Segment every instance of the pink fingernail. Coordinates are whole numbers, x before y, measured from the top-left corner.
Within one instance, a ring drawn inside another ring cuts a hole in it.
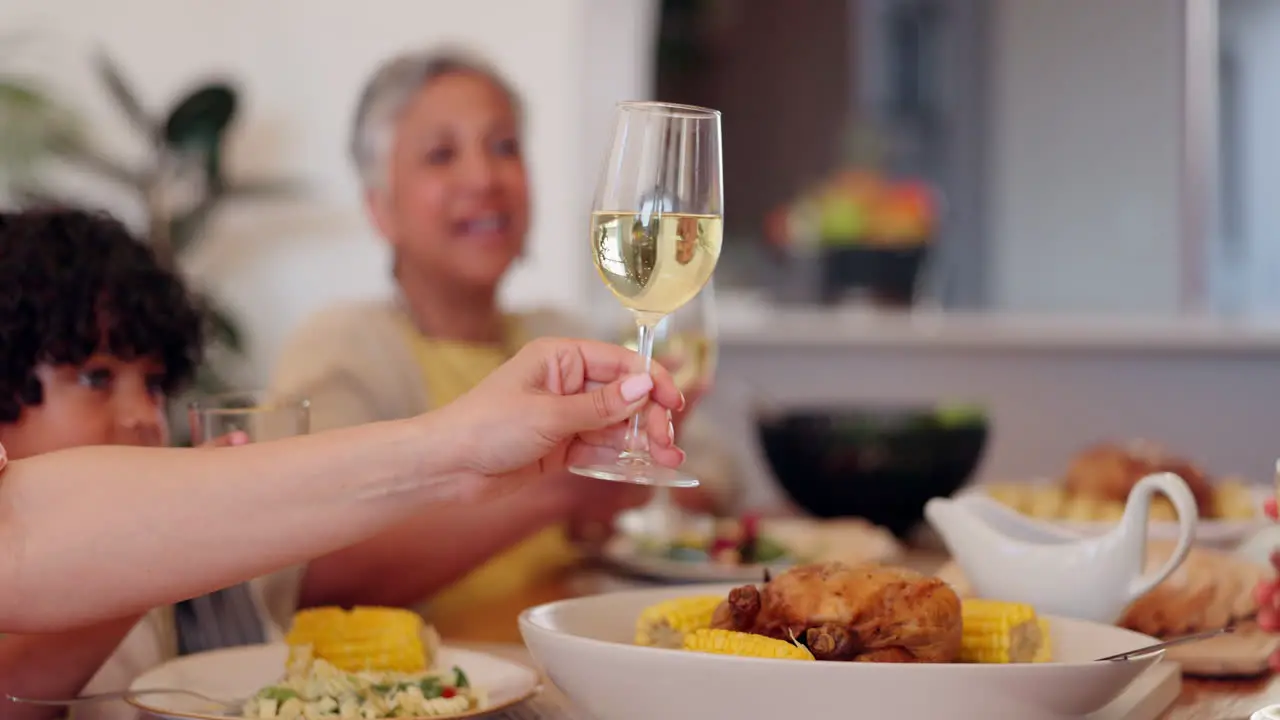
[[[653,387],[653,379],[648,373],[631,376],[623,382],[620,389],[623,398],[626,402],[631,403],[639,400],[647,396]]]
[[[242,432],[233,432],[229,438],[229,444],[232,446],[239,446],[248,444],[249,440],[248,435]]]

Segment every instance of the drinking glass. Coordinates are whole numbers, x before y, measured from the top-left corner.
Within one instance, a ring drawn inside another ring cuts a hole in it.
[[[718,352],[713,281],[708,283],[697,296],[678,311],[668,316],[655,328],[653,354],[655,359],[671,372],[679,389],[687,395],[707,390],[714,381]],[[663,538],[673,538],[681,528],[686,526],[687,513],[674,502],[670,487],[662,486],[656,489],[650,502],[636,511],[646,535]],[[621,344],[635,350],[635,338],[625,338]]]
[[[192,402],[189,407],[189,417],[194,445],[208,444],[234,432],[245,432],[250,442],[260,442],[308,434],[310,429],[310,414],[309,401],[304,398],[286,398],[259,391],[240,391],[209,396]]]
[[[710,279],[719,258],[723,224],[722,161],[719,112],[701,107],[652,102],[623,102],[617,106],[613,139],[597,190],[592,212],[590,237],[593,260],[606,287],[632,315],[637,329],[636,346],[648,372],[651,363],[656,330],[663,319],[693,299]],[[640,413],[629,424],[624,449],[613,463],[571,467],[571,472],[599,479],[667,487],[694,487],[698,479],[679,471],[654,464],[650,456]]]
[[[663,318],[653,329],[653,357],[671,373],[678,388],[686,394],[708,387],[714,379],[717,357],[714,290],[713,283],[709,281],[696,297],[676,312]],[[637,340],[633,334],[625,332],[620,335],[620,343],[629,349],[638,350]]]
[[[256,391],[242,391],[207,396],[191,403],[188,408],[192,443],[197,446],[210,444],[234,432],[242,432],[254,443],[308,434],[310,429],[309,402],[305,399],[291,399]],[[266,638],[257,619],[257,610],[247,585],[241,584],[183,601],[174,608],[174,620],[177,627],[179,649],[188,654],[226,647],[265,642]]]

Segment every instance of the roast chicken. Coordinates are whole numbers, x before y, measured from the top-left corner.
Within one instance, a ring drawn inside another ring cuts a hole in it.
[[[768,636],[777,639],[804,643],[818,660],[832,661],[950,663],[958,658],[962,631],[960,598],[945,582],[906,569],[875,565],[848,566],[839,562],[797,566],[766,583],[762,589],[750,584],[734,589],[715,613],[713,627]]]
[[[1114,444],[1100,444],[1082,452],[1072,461],[1065,478],[1065,487],[1072,494],[1124,503],[1135,484],[1148,475],[1160,472],[1170,472],[1182,477],[1195,497],[1201,517],[1212,517],[1214,508],[1214,495],[1211,478],[1201,469],[1185,459],[1172,456],[1160,446],[1149,442],[1140,441],[1124,445]]]

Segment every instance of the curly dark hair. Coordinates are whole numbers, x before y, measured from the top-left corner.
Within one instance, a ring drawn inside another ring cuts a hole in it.
[[[127,361],[150,357],[163,366],[162,390],[171,395],[191,381],[203,354],[203,314],[177,274],[163,267],[151,249],[137,240],[123,224],[106,214],[70,209],[42,209],[0,214],[0,423],[16,422],[24,408],[41,404],[44,391],[34,371],[40,364],[81,365],[96,353],[106,353]]]

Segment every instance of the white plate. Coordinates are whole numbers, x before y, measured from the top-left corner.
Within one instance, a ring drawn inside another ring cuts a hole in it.
[[[865,718],[946,718],[950,720],[991,720],[997,718],[1085,718],[1116,700],[1137,677],[1162,658],[1158,655],[1126,662],[1093,662],[1097,658],[1153,644],[1155,639],[1120,628],[1054,617],[1049,618],[1057,662],[1033,665],[903,664],[808,662],[746,658],[633,646],[635,618],[648,605],[681,596],[727,593],[730,586],[715,585],[621,592],[564,601],[529,609],[520,616],[520,627],[528,648],[558,688],[591,716],[616,720],[732,718],[804,718],[810,720]]]
[[[673,582],[733,582],[746,583],[762,581],[766,566],[757,564],[736,565],[706,561],[682,561],[648,555],[639,552],[634,541],[626,536],[619,536],[610,540],[603,549],[602,557],[618,569],[637,576]],[[776,574],[791,566],[789,562],[768,565],[772,573]]]
[[[265,686],[278,681],[282,676],[289,648],[282,643],[231,648],[196,654],[172,660],[141,675],[130,685],[130,690],[157,688],[191,690],[209,697],[229,700],[249,697]],[[487,715],[529,699],[539,690],[539,676],[535,671],[523,665],[487,654],[459,649],[444,648],[438,663],[441,667],[460,666],[475,687],[486,692],[489,701],[484,708],[466,713],[440,717],[463,718]],[[177,695],[146,695],[128,701],[139,709],[170,720],[226,720],[226,716],[210,712],[208,703],[192,697]]]
[[[766,518],[761,520],[760,531],[807,561],[818,562],[837,560],[853,563],[860,561],[875,562],[889,562],[900,556],[903,547],[888,531],[858,519],[818,520],[803,518]],[[636,537],[638,528],[630,521],[635,517],[624,514],[617,523],[620,533],[606,544],[602,552],[603,559],[622,571],[638,576],[673,582],[733,582],[742,583],[762,581],[766,567],[776,575],[794,564],[790,561],[768,564],[735,565],[705,561],[683,561],[647,555],[638,550]]]
[[[1265,486],[1254,488],[1258,518],[1247,520],[1229,520],[1201,519],[1197,526],[1195,544],[1203,546],[1229,550],[1235,548],[1272,523],[1263,515],[1262,506],[1266,498],[1271,496],[1271,489]],[[1042,521],[1087,536],[1104,534],[1115,526],[1114,522],[1100,521],[1092,522],[1042,519]],[[1155,521],[1149,524],[1149,538],[1177,542],[1179,534],[1177,522]],[[984,487],[978,485],[963,492],[985,494]]]

